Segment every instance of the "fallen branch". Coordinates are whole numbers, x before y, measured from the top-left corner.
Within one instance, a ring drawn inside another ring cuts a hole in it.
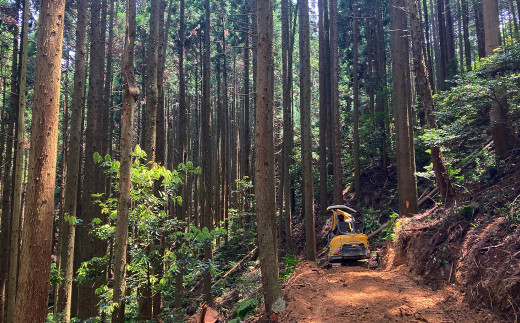
[[[418,201],[418,207],[419,207],[425,202],[428,200],[433,198],[439,191],[437,187],[436,187],[432,189],[428,194]]]
[[[256,252],[256,251],[258,247],[256,247],[252,250],[244,257],[237,263],[224,275],[217,281],[212,285],[212,288],[234,271],[247,259]]]
[[[247,259],[256,252],[256,251],[258,247],[256,247],[253,249],[237,263],[225,274],[218,280],[214,283],[213,283],[211,287],[212,289],[221,281],[234,271]],[[190,293],[193,293],[195,289],[201,285],[203,281],[199,281],[190,291]],[[197,301],[203,296],[201,295],[195,300]]]
[[[388,221],[381,226],[379,228],[368,235],[368,239],[370,239],[374,237],[374,236],[378,234],[390,224],[391,220]]]

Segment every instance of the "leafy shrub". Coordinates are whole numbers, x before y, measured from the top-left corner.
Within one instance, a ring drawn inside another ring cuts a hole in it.
[[[296,266],[302,260],[296,259],[293,254],[288,254],[283,257],[284,268],[281,272],[281,279],[284,280],[288,278],[292,275],[294,271]]]

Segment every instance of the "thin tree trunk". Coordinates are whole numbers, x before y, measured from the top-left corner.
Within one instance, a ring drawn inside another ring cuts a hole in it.
[[[311,123],[311,115],[310,62],[309,20],[309,11],[308,0],[300,0],[299,42],[300,52],[300,113],[302,140],[301,146],[302,164],[302,196],[303,212],[305,221],[306,241],[306,258],[311,261],[316,261],[316,245],[315,230],[314,207],[313,179],[312,166],[312,146]]]
[[[353,16],[353,50],[353,100],[353,130],[354,152],[354,178],[356,199],[359,205],[361,198],[361,179],[360,160],[359,115],[359,71],[358,64],[359,66],[358,57],[359,56],[358,49],[358,30],[357,5],[355,0],[352,4]]]
[[[70,319],[71,313],[72,284],[74,256],[75,228],[77,216],[78,177],[80,173],[81,166],[80,162],[82,127],[82,117],[84,109],[85,95],[86,38],[87,16],[87,0],[78,0],[78,16],[76,32],[74,88],[71,110],[71,120],[69,140],[69,148],[66,160],[68,175],[66,181],[65,189],[64,218],[63,225],[60,229],[59,239],[60,250],[60,268],[63,273],[63,283],[59,286],[57,302],[57,311],[62,313],[62,320],[67,323]]]
[[[6,296],[8,280],[9,257],[10,245],[11,207],[11,203],[12,185],[8,184],[12,182],[12,175],[14,139],[14,126],[16,118],[16,112],[18,108],[18,87],[17,82],[18,60],[18,27],[16,23],[13,32],[13,46],[11,70],[10,93],[9,106],[6,112],[6,123],[5,127],[6,131],[5,138],[6,138],[5,149],[5,162],[3,165],[3,176],[2,209],[0,263],[0,322],[3,322],[4,316],[6,310]],[[20,0],[17,0],[16,5],[17,11],[17,15],[16,19],[18,19],[18,11]]]
[[[433,71],[433,58],[431,46],[430,31],[430,23],[428,9],[426,0],[423,0],[424,27],[425,28],[426,50],[427,62],[427,66],[429,74],[430,79],[430,83],[432,86],[433,93],[435,90],[434,86],[435,84],[433,76],[434,76]]]
[[[319,23],[318,21],[319,31],[319,92],[320,96],[319,115],[319,155],[320,189],[320,217],[323,218],[326,216],[326,211],[328,204],[328,185],[327,162],[327,128],[331,125],[329,125],[327,116],[328,104],[330,96],[330,91],[327,86],[327,79],[330,79],[330,67],[327,65],[329,54],[326,50],[326,43],[330,42],[326,37],[327,34],[325,30],[324,13],[324,0],[319,0],[318,5]],[[282,44],[282,51],[288,46]],[[288,29],[287,31],[287,39],[288,37]]]
[[[108,129],[107,135],[108,137],[106,141],[107,148],[106,149],[107,153],[113,158],[113,144],[112,140],[113,132],[113,116],[114,116],[112,104],[113,70],[114,25],[114,6],[117,1],[110,1],[109,13],[108,40],[106,57],[106,76],[104,90],[105,113],[107,116],[105,129]],[[107,187],[106,189],[108,196],[111,189],[110,181],[107,181]]]
[[[276,231],[274,226],[275,222],[275,197],[274,193],[275,185],[274,156],[273,109],[274,84],[273,37],[273,17],[272,0],[258,1],[257,8],[258,26],[256,88],[256,110],[257,116],[255,121],[255,196],[257,201],[259,254],[262,277],[263,291],[267,316],[271,318],[280,316],[285,307],[278,276],[278,263],[275,250],[277,247],[273,235]]]
[[[59,118],[59,105],[63,28],[65,1],[53,1],[41,0],[37,39],[37,45],[35,75],[35,85],[29,161],[29,168],[26,211],[22,241],[18,287],[16,302],[15,322],[44,322],[46,318],[50,274],[52,221],[53,213],[53,197],[55,186],[56,160]]]
[[[480,58],[486,57],[485,35],[484,30],[484,22],[483,13],[482,0],[474,0],[473,5],[475,17],[475,24],[477,40],[477,45],[479,59]]]
[[[7,293],[8,274],[9,262],[10,234],[12,203],[11,199],[13,186],[11,184],[14,177],[14,154],[13,152],[15,135],[14,135],[18,106],[18,86],[17,82],[18,60],[18,27],[16,24],[13,29],[13,47],[11,63],[10,91],[9,105],[5,105],[5,162],[1,165],[3,178],[2,185],[2,220],[1,235],[0,266],[0,322],[3,322],[4,316],[4,309],[7,310],[7,295],[3,292]],[[16,1],[16,8],[19,8],[20,1]],[[16,12],[18,19],[18,9]],[[5,104],[5,94],[4,96],[4,102]]]
[[[104,103],[103,99],[104,85],[104,58],[105,54],[104,39],[104,28],[101,24],[101,0],[92,0],[91,4],[90,47],[90,66],[89,87],[87,101],[87,123],[85,143],[85,172],[83,181],[81,215],[84,225],[78,226],[77,239],[75,244],[79,247],[78,256],[78,263],[88,261],[94,257],[103,257],[106,253],[106,244],[100,239],[89,234],[90,224],[94,218],[100,218],[103,224],[106,217],[102,214],[100,206],[94,204],[92,194],[105,193],[106,185],[104,170],[98,165],[94,163],[93,156],[95,151],[104,156],[106,133],[104,129]],[[79,284],[78,313],[78,318],[84,320],[97,315],[97,305],[100,297],[94,291],[102,285],[105,276],[96,279],[92,282]],[[100,266],[95,268],[102,271],[104,267]]]
[[[339,71],[338,48],[338,19],[337,0],[330,0],[330,63],[331,73],[330,71],[331,81],[330,85],[331,93],[331,121],[332,131],[333,167],[334,189],[334,200],[336,204],[343,204],[343,187],[342,183],[343,177],[341,157],[341,146],[339,104]]]
[[[462,19],[463,29],[464,48],[465,58],[466,71],[471,71],[472,67],[471,64],[471,47],[469,37],[469,19],[468,0],[461,0]]]
[[[437,0],[437,21],[440,50],[438,59],[440,63],[439,67],[439,89],[443,89],[442,88],[447,77],[448,62],[449,62],[448,58],[449,56],[447,36],[446,30],[445,11],[444,0]]]
[[[447,60],[447,78],[450,79],[457,73],[457,60],[455,50],[455,39],[454,34],[452,14],[451,3],[452,0],[445,0],[445,29],[446,33],[447,55],[448,53]]]
[[[136,4],[135,0],[127,0],[126,7],[125,49],[123,59],[123,72],[125,87],[123,101],[123,109],[121,117],[121,159],[119,185],[118,216],[116,224],[116,230],[114,242],[114,273],[113,302],[119,304],[114,309],[112,316],[112,322],[119,323],[125,323],[125,301],[122,299],[125,294],[126,284],[126,265],[129,218],[131,179],[130,175],[132,160],[132,149],[133,113],[139,95],[139,91],[134,73],[134,43],[136,32]]]
[[[458,25],[457,23],[458,31],[457,29],[458,39],[458,52],[459,56],[460,72],[463,72],[465,64],[464,63],[464,50],[463,37],[462,16],[462,10],[461,1],[457,0],[457,9],[458,15],[457,19]]]
[[[150,23],[150,30],[148,40],[147,54],[146,77],[146,117],[144,149],[147,154],[147,159],[150,161],[155,161],[156,155],[156,129],[158,96],[157,73],[158,58],[159,36],[159,26],[158,28],[160,10],[159,5],[160,0],[151,0]]]
[[[290,31],[290,11],[289,0],[282,0],[281,14],[282,24],[282,67],[283,123],[283,135],[282,152],[283,173],[281,177],[282,181],[281,183],[283,203],[283,222],[285,226],[284,230],[285,232],[286,249],[288,253],[294,253],[292,234],[291,216],[291,199],[290,176],[289,168],[290,168],[292,156],[292,120],[291,97],[291,87],[289,74],[291,73],[289,65],[289,55],[291,55],[289,43],[290,43],[289,35]]]
[[[211,163],[211,150],[209,138],[210,138],[210,127],[211,103],[210,99],[211,93],[211,84],[210,80],[211,74],[211,62],[210,57],[211,43],[210,36],[211,32],[210,15],[210,0],[205,0],[205,7],[204,45],[203,58],[203,104],[201,114],[201,145],[203,176],[202,193],[203,195],[201,213],[203,216],[203,226],[211,230],[212,228],[212,206],[209,201],[211,197],[211,180],[212,176]],[[203,291],[205,296],[205,300],[208,304],[212,304],[211,289],[211,273],[207,269],[204,275],[204,286]],[[212,247],[210,242],[205,247],[205,261],[210,261],[212,258]]]
[[[19,250],[21,242],[20,237],[21,228],[20,225],[23,224],[22,193],[23,171],[24,169],[23,164],[24,146],[25,142],[24,138],[25,118],[26,81],[27,71],[28,22],[30,13],[30,5],[29,0],[24,0],[23,5],[23,18],[21,34],[22,38],[20,46],[20,63],[18,89],[18,106],[16,130],[16,140],[14,168],[14,189],[12,208],[10,243],[9,278],[8,293],[7,322],[14,322],[17,290],[18,263],[19,259]]]
[[[378,130],[380,134],[380,164],[384,174],[386,175],[387,171],[388,159],[386,139],[386,131],[387,107],[388,103],[387,92],[385,88],[387,83],[387,75],[386,68],[387,63],[385,45],[385,34],[383,28],[384,8],[380,7],[377,12],[377,78],[378,82],[376,107],[378,123]]]
[[[176,144],[176,156],[174,166],[175,168],[180,163],[186,163],[187,159],[187,135],[188,127],[186,97],[186,92],[184,66],[184,61],[185,25],[185,0],[180,0],[179,44],[178,48],[179,62],[179,111],[178,134]],[[182,313],[182,301],[184,296],[183,267],[181,258],[179,269],[175,276],[175,291],[174,303],[176,312],[178,316]],[[185,182],[182,188],[181,187],[183,201],[182,205],[176,206],[176,212],[178,220],[182,221],[186,221],[186,215],[188,199],[188,188],[187,177],[185,177]]]

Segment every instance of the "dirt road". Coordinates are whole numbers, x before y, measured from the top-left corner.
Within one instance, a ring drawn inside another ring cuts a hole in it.
[[[481,310],[470,308],[462,301],[462,295],[451,287],[435,291],[419,284],[414,280],[419,278],[410,274],[404,267],[386,271],[367,269],[357,265],[344,267],[336,264],[331,269],[321,269],[311,262],[303,262],[298,265],[294,273],[284,287],[284,293],[288,303],[280,322],[335,322],[339,319],[343,322],[474,322],[501,322],[486,310]]]

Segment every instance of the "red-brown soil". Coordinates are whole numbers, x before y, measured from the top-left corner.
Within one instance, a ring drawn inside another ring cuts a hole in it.
[[[323,269],[311,262],[303,261],[297,267],[294,273],[284,286],[284,293],[287,303],[287,307],[281,318],[281,322],[333,322],[338,319],[347,322],[499,322],[500,320],[487,310],[472,308],[462,302],[462,295],[452,286],[447,286],[435,291],[417,282],[420,278],[412,274],[402,266],[390,270],[374,269],[369,269],[359,264],[348,266],[342,266],[335,264],[329,269]]]

